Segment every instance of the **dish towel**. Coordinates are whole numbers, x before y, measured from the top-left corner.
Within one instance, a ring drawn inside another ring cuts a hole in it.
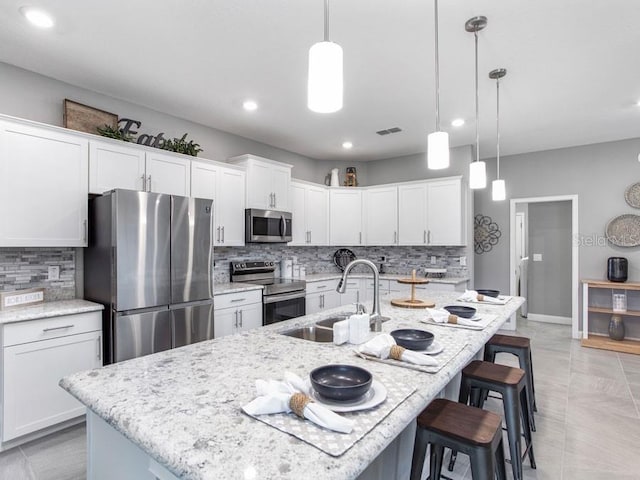
[[[463,295],[462,295],[456,300],[464,302],[481,302],[501,305],[505,303],[504,301],[497,298],[486,295],[482,295],[477,293],[477,291],[471,290],[466,290]]]
[[[281,381],[257,379],[256,384],[257,397],[242,408],[245,413],[252,416],[265,414],[286,413],[293,412],[300,417],[327,429],[342,433],[350,433],[353,429],[353,421],[343,417],[314,402],[308,397],[305,382],[298,376],[290,372],[285,372],[285,380]]]
[[[363,354],[377,357],[383,359],[392,358],[401,361],[424,366],[439,366],[438,361],[427,355],[406,349],[397,345],[394,338],[388,334],[380,334],[359,347],[358,351]]]
[[[443,309],[426,309],[428,315],[434,322],[439,323],[446,323],[457,324],[461,325],[474,326],[474,327],[478,325],[477,321],[475,321],[450,314],[447,310]]]

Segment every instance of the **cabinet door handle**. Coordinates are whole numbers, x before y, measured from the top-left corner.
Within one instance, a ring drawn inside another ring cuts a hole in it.
[[[221,228],[221,243],[224,243],[225,241],[225,228],[223,225]]]
[[[101,346],[102,342],[101,340],[101,336],[98,336],[97,340],[96,338],[96,346],[97,350],[96,355],[97,355],[97,359],[100,360],[102,359],[102,351]]]
[[[220,243],[220,233],[221,227],[217,227],[216,230],[216,242]]]
[[[240,328],[243,328],[243,311],[241,310],[239,310],[239,318]]]
[[[356,291],[356,302],[359,303],[360,303],[360,296],[359,291],[360,290]]]
[[[273,206],[276,207],[277,205],[277,199],[275,191],[273,194]]]
[[[147,191],[146,186],[146,176],[144,173],[142,176],[141,174],[142,186],[142,191]]]
[[[427,242],[429,245],[431,242],[431,233],[429,229],[427,236],[428,241]]]
[[[83,242],[86,246],[88,242],[88,224],[86,219],[84,220],[83,221]]]
[[[238,325],[238,311],[237,309],[234,313],[234,314],[235,321],[234,326],[237,331]]]
[[[232,303],[243,302],[247,299],[245,298],[238,298],[236,299],[231,299],[230,302]]]
[[[423,243],[425,243],[426,245],[427,241],[427,232],[428,231],[424,230],[423,239]]]
[[[362,232],[359,232],[359,243],[362,244]]]
[[[312,241],[312,233],[313,232],[309,231],[309,243],[313,242]]]
[[[320,297],[321,299],[321,303],[320,307],[323,308],[324,308],[324,295],[323,293]]]
[[[149,192],[151,192],[151,185],[152,187],[151,178],[151,174],[148,175],[147,190]]]
[[[51,327],[45,328],[44,327],[43,332],[47,332],[65,329],[72,328],[76,325],[73,324],[69,324],[69,325],[60,326],[56,327]]]
[[[393,243],[395,243],[393,244],[397,243],[397,231],[394,231]]]

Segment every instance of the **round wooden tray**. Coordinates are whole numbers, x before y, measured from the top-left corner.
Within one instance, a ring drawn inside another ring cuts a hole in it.
[[[435,302],[427,300],[413,299],[392,299],[391,302],[392,305],[405,308],[431,308],[435,307]]]

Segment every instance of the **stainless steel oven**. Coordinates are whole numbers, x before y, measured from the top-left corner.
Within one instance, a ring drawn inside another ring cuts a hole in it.
[[[231,266],[231,281],[263,285],[263,325],[266,325],[306,315],[306,284],[305,280],[279,278],[275,277],[275,261],[232,261]]]
[[[288,212],[272,210],[250,209],[245,209],[245,241],[248,243],[285,243],[292,241],[292,214]]]

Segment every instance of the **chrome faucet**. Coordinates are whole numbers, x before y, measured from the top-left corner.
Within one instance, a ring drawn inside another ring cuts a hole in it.
[[[370,317],[372,322],[372,331],[379,332],[382,330],[381,325],[383,319],[380,312],[379,278],[379,271],[374,263],[365,259],[357,259],[350,262],[346,267],[336,289],[337,292],[341,294],[345,293],[346,289],[348,275],[353,268],[358,265],[367,265],[373,272],[373,304]]]

